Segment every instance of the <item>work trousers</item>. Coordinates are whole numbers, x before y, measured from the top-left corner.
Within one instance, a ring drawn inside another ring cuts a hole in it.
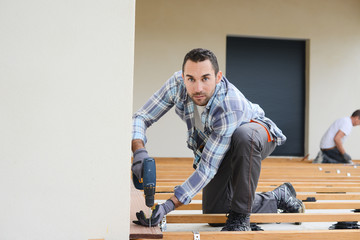
[[[323,154],[323,159],[322,163],[351,163],[351,157],[347,153],[343,154],[341,154],[339,150],[338,151],[337,147],[331,149],[325,150],[321,150]]]
[[[234,132],[232,136],[230,148],[223,160],[215,176],[203,190],[202,207],[203,205],[203,213],[227,213],[231,210],[239,213],[264,212],[262,213],[277,212],[277,207],[276,200],[271,192],[255,194],[261,169],[261,161],[273,152],[276,146],[275,142],[268,142],[268,136],[264,127],[257,123],[248,123],[238,127]]]

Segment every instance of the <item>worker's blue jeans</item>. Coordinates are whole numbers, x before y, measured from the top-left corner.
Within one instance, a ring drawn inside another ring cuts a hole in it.
[[[268,137],[264,127],[256,123],[250,123],[239,126],[232,135],[231,146],[223,160],[215,176],[203,190],[203,200],[202,198],[203,213],[227,213],[231,210],[239,213],[264,212],[277,212],[277,207],[276,200],[271,192],[260,194],[255,194],[261,169],[261,161],[273,152],[276,146],[275,142],[268,142]]]

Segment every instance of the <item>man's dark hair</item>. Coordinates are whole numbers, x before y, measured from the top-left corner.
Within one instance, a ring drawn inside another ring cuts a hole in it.
[[[359,109],[355,111],[354,111],[351,117],[359,117],[360,119],[360,109]]]
[[[201,62],[209,59],[215,72],[215,77],[219,71],[219,68],[217,59],[214,53],[209,50],[201,48],[197,48],[190,51],[185,55],[182,67],[182,71],[184,72],[184,68],[185,64],[188,60],[190,60],[194,62]]]

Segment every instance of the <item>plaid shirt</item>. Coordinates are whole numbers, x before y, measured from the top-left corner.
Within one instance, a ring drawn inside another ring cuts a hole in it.
[[[160,118],[175,105],[175,110],[177,114],[187,125],[188,130],[187,135],[188,138],[187,143],[189,148],[193,150],[194,154],[194,168],[196,169],[193,173],[182,185],[175,187],[175,195],[181,203],[188,204],[195,195],[204,188],[215,175],[220,165],[222,160],[229,148],[232,135],[236,128],[253,120],[259,121],[268,128],[277,145],[282,144],[287,140],[280,129],[269,119],[265,117],[264,112],[257,104],[254,104],[245,98],[243,94],[224,77],[217,84],[213,95],[207,104],[204,111],[201,115],[201,119],[204,126],[204,132],[197,131],[194,125],[194,103],[188,95],[184,83],[182,76],[182,72],[178,71],[149,99],[141,109],[134,114],[133,119],[133,128],[132,139],[142,139],[145,144],[147,140],[145,135],[146,129]]]

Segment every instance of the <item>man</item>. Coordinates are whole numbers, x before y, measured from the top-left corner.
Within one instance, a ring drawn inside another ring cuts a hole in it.
[[[352,163],[350,155],[347,154],[344,148],[343,143],[349,134],[350,134],[353,127],[360,125],[360,109],[355,111],[350,117],[346,117],[338,119],[330,126],[323,136],[320,143],[320,149],[321,149],[316,158],[313,162],[316,163]]]
[[[173,196],[164,203],[157,206],[150,219],[152,225],[158,224],[163,216],[183,204],[188,204],[199,191],[203,190],[203,213],[229,213],[227,221],[223,231],[250,231],[249,217],[251,212],[276,212],[278,208],[282,209],[288,212],[303,212],[302,202],[296,198],[296,194],[290,183],[283,184],[272,192],[261,194],[255,194],[261,167],[261,161],[269,155],[277,145],[283,144],[286,140],[282,132],[270,119],[266,118],[264,112],[259,106],[248,101],[239,90],[224,77],[219,69],[216,57],[211,51],[204,49],[194,49],[185,55],[182,67],[182,71],[176,72],[147,102],[141,109],[134,114],[133,123],[132,149],[134,156],[132,171],[140,180],[142,162],[148,155],[145,146],[146,141],[145,130],[174,106],[177,114],[187,124],[188,132],[188,147],[194,151],[194,172],[182,185],[175,187]],[[143,213],[138,213],[137,217],[143,225],[149,225]]]

